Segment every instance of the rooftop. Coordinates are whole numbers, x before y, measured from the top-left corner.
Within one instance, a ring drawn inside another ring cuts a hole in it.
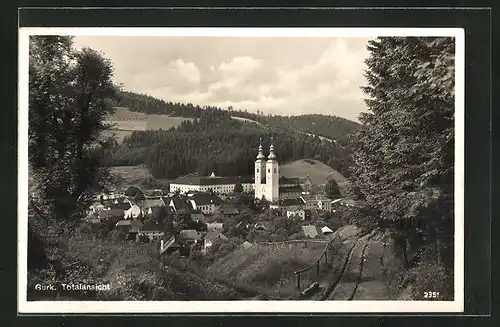
[[[179,232],[179,238],[186,240],[199,240],[201,237],[201,233],[200,233],[195,230],[191,230],[193,229],[189,230],[183,230]]]
[[[141,231],[163,231],[163,227],[161,224],[147,223],[145,224],[144,224],[138,229]]]
[[[317,226],[310,225],[306,225],[308,226],[301,226],[304,234],[305,236],[310,238],[314,238],[318,236],[319,236],[318,231],[316,227]]]
[[[195,193],[197,194],[192,194],[189,198],[189,199],[194,201],[197,205],[207,205],[209,204],[220,205],[224,203],[224,201],[217,196],[213,194],[205,193]]]
[[[304,191],[303,189],[300,185],[297,185],[293,186],[280,186],[279,189],[279,193],[294,193],[298,192],[300,193]]]
[[[148,198],[145,200],[144,207],[145,208],[160,207],[166,205],[161,197],[156,197],[158,198]]]
[[[220,239],[227,240],[227,237],[223,234],[221,232],[215,231],[210,231],[205,235],[205,239],[211,241],[218,238]]]

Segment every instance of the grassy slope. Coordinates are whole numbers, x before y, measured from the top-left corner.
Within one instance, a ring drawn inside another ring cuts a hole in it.
[[[192,118],[176,117],[172,117],[165,115],[157,115],[155,114],[149,115],[142,113],[130,111],[128,108],[121,107],[117,107],[115,113],[109,117],[108,121],[116,126],[112,130],[106,133],[109,135],[113,133],[118,141],[121,142],[125,136],[130,135],[133,131],[152,130],[166,129],[166,130],[179,125],[184,121],[189,120],[193,120]]]
[[[255,245],[247,249],[240,248],[217,261],[208,268],[208,273],[214,276],[228,280],[236,284],[242,284],[266,294],[272,299],[286,299],[296,295],[296,281],[294,272],[309,266],[320,256],[324,248],[325,244],[310,244],[306,247],[301,244],[299,245],[270,246],[260,245]],[[302,279],[303,286],[308,284],[312,281],[306,274]]]
[[[115,242],[99,240],[78,239],[68,244],[68,252],[77,258],[88,266],[92,267],[92,277],[95,282],[111,283],[111,291],[98,293],[98,299],[109,300],[185,300],[193,299],[204,300],[222,300],[239,299],[245,296],[228,285],[214,280],[206,276],[201,269],[191,266],[188,260],[172,256],[160,257],[154,245],[148,244],[139,245],[134,242]]]
[[[280,166],[280,175],[287,177],[300,177],[308,175],[314,185],[321,185],[326,184],[327,180],[334,179],[340,185],[346,184],[346,178],[341,174],[337,171],[325,164],[319,161],[311,159],[302,159],[287,163]]]

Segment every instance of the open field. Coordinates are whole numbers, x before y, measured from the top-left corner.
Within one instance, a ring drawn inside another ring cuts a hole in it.
[[[280,166],[280,176],[289,177],[304,177],[308,175],[314,185],[322,185],[327,183],[330,179],[334,179],[340,186],[346,184],[346,178],[342,174],[325,164],[317,160],[309,159],[300,159]]]
[[[145,165],[139,165],[135,166],[120,166],[112,167],[111,170],[112,173],[117,175],[121,178],[121,182],[122,186],[136,186],[141,185],[141,183],[149,178],[153,178],[152,177]]]
[[[309,266],[321,255],[325,247],[325,243],[308,243],[307,248],[302,243],[298,244],[274,245],[269,246],[263,245],[254,245],[247,249],[238,249],[217,261],[207,269],[210,275],[225,279],[237,284],[243,284],[248,286],[268,295],[272,299],[285,299],[296,296],[296,278],[294,272]],[[304,286],[311,281],[306,274],[303,279]]]
[[[134,112],[122,107],[117,107],[115,113],[108,118],[108,122],[114,125],[113,129],[106,133],[109,135],[114,134],[118,142],[122,142],[124,137],[130,135],[133,131],[156,130],[163,129],[167,130],[173,127],[179,126],[184,121],[188,120],[193,121],[193,118],[173,117],[166,115],[159,115],[155,114],[149,115],[142,113]]]

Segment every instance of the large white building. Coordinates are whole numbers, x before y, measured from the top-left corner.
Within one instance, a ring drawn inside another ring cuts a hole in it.
[[[262,199],[272,202],[277,202],[279,199],[279,165],[274,152],[274,147],[271,139],[270,152],[266,162],[263,152],[262,144],[259,145],[259,150],[255,164],[255,198]]]
[[[212,191],[217,194],[228,194],[233,193],[236,184],[241,184],[244,192],[251,192],[254,188],[253,180],[249,180],[241,177],[227,177],[215,176],[212,172],[212,175],[207,177],[197,176],[190,176],[182,177],[170,183],[170,192],[174,192],[178,191],[183,194],[193,191],[206,192]]]

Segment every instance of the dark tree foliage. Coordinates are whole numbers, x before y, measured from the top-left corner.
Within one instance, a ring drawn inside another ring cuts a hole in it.
[[[112,82],[113,70],[111,63],[96,51],[86,48],[78,51],[73,48],[72,37],[54,36],[30,36],[29,68],[29,162],[33,172],[32,176],[38,186],[38,192],[46,207],[57,220],[69,219],[82,209],[95,192],[107,187],[109,182],[109,171],[101,165],[101,158],[95,149],[101,147],[103,131],[109,127],[105,122],[106,117],[113,112],[112,99],[116,94],[116,89]]]
[[[243,187],[241,183],[237,183],[236,185],[235,183],[234,191],[235,193],[239,193],[243,192]]]
[[[439,262],[443,259],[448,266],[452,267],[453,247],[454,140],[454,38],[383,37],[369,42],[366,76],[368,85],[362,88],[368,97],[366,101],[370,112],[359,116],[363,126],[355,138],[353,159],[355,164],[352,170],[352,192],[363,206],[357,211],[358,218],[368,224],[388,228],[400,240],[402,248],[406,248],[406,242],[417,235],[424,238],[434,245],[434,256]]]
[[[328,141],[322,141],[314,137],[279,128],[266,128],[250,123],[244,123],[233,120],[228,117],[207,113],[203,117],[192,122],[182,124],[175,129],[154,131],[136,131],[124,139],[122,145],[115,154],[114,164],[124,164],[123,159],[128,157],[128,153],[142,152],[135,164],[145,163],[155,178],[175,178],[179,176],[195,172],[205,176],[213,172],[218,175],[233,176],[253,175],[256,148],[261,137],[264,141],[263,146],[268,149],[270,137],[274,135],[274,145],[281,163],[302,158],[313,158],[335,166],[343,173],[347,171],[350,164],[350,159],[345,148]]]
[[[296,116],[262,115],[259,111],[256,113],[251,113],[244,110],[236,110],[231,107],[224,109],[211,106],[200,106],[191,104],[175,103],[169,102],[147,95],[126,91],[121,91],[117,105],[121,107],[127,107],[132,111],[141,112],[147,114],[164,114],[172,116],[179,116],[189,118],[203,118],[209,110],[217,116],[238,117],[249,119],[269,127],[281,128],[297,132],[309,133],[325,137],[337,141],[339,145],[346,146],[349,144],[349,135],[359,128],[359,124],[344,118],[329,115],[313,114]]]
[[[325,186],[325,192],[328,198],[332,199],[336,199],[342,196],[338,185],[334,179],[330,179]]]

